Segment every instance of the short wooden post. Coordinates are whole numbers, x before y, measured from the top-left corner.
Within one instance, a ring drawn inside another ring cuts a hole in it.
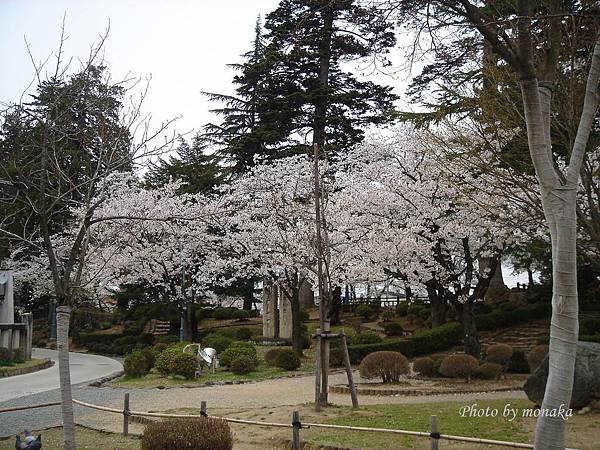
[[[293,411],[292,417],[293,433],[292,446],[292,450],[301,450],[300,441],[300,431],[301,425],[299,413],[298,411]]]
[[[433,415],[430,418],[430,424],[431,446],[431,450],[438,450],[439,436],[438,425],[437,420],[437,416]]]
[[[207,417],[207,402],[205,401],[201,401],[200,414],[203,417]]]
[[[340,334],[343,356],[345,366],[347,374],[348,382],[349,387],[352,401],[353,408],[357,408],[359,407],[356,389],[353,379],[352,368],[350,362],[346,336],[343,329]]]
[[[129,393],[125,393],[124,396],[123,418],[123,435],[127,436],[128,434],[129,417],[130,413],[129,404]]]
[[[320,411],[320,405],[321,397],[320,399],[321,389],[321,357],[320,353],[321,345],[321,331],[319,327],[316,331],[316,339],[315,352],[316,356],[315,365],[315,411]]]
[[[215,374],[216,370],[216,355],[212,355],[211,358],[211,365],[210,363],[211,373],[214,374]]]

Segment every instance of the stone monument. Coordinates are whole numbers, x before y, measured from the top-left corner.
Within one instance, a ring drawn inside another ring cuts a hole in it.
[[[13,270],[0,270],[0,347],[4,347],[13,350],[23,347],[26,359],[31,359],[31,349],[33,326],[32,313],[22,314],[22,323],[15,323],[14,308]]]

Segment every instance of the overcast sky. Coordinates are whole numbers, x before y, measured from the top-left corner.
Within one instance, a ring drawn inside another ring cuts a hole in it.
[[[66,56],[84,58],[88,55],[91,44],[104,32],[110,21],[110,34],[105,47],[105,59],[114,79],[119,79],[128,73],[140,77],[153,76],[145,108],[157,120],[183,115],[176,127],[181,131],[197,128],[210,119],[209,104],[199,91],[230,92],[233,73],[225,64],[241,61],[239,55],[250,49],[257,14],[265,15],[278,5],[276,0],[84,0],[0,0],[0,59],[2,66],[0,73],[0,101],[17,101],[30,82],[34,73],[25,45],[26,38],[37,61],[43,60],[58,49],[62,19],[66,13],[66,32],[69,38],[64,50]]]

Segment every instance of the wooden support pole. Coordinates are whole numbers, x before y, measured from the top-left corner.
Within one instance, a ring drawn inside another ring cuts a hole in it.
[[[343,357],[347,375],[349,388],[350,390],[353,408],[357,408],[359,407],[356,388],[354,383],[352,371],[347,344],[347,340],[345,335],[343,331],[340,333],[341,337],[341,342]]]
[[[324,350],[322,350],[321,373],[321,399],[320,401],[321,405],[327,406],[328,402],[328,383],[329,361],[330,347],[328,339],[322,339],[321,346],[324,346]],[[330,334],[330,321],[325,319],[323,333],[326,334]]]
[[[300,434],[300,430],[301,426],[299,412],[297,411],[293,411],[292,418],[293,433],[292,442],[292,450],[301,450]]]
[[[320,411],[321,391],[321,335],[320,337],[321,330],[317,328],[316,333],[316,345],[315,352],[316,356],[315,367],[315,411]]]
[[[129,393],[125,393],[124,396],[123,417],[123,435],[126,436],[128,435],[129,415],[130,411],[129,404]]]
[[[201,401],[200,414],[203,417],[207,417],[207,402],[205,401]]]
[[[437,416],[433,415],[430,418],[430,422],[431,444],[431,450],[438,450],[439,436],[438,425],[437,420]]]

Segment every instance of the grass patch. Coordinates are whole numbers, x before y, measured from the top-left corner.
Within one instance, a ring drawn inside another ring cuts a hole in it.
[[[139,450],[140,446],[140,441],[138,437],[132,436],[127,437],[117,434],[101,432],[77,426],[75,434],[77,449],[86,449],[95,450],[99,449],[114,450]],[[45,430],[31,432],[36,435],[41,432],[42,436],[43,449],[58,449],[63,448],[63,432],[62,428],[53,428]],[[15,439],[14,436],[6,439],[0,440],[0,450],[14,450],[15,446]]]
[[[19,363],[14,363],[7,365],[0,365],[0,378],[10,376],[17,371],[21,369],[27,369],[43,365],[47,360],[45,359],[33,359]]]
[[[448,434],[527,443],[531,435],[524,423],[533,419],[518,417],[511,422],[501,417],[504,405],[510,403],[512,408],[530,408],[532,403],[525,400],[476,401],[478,408],[498,408],[498,417],[461,417],[459,410],[465,406],[465,402],[451,402],[403,405],[379,405],[363,407],[358,411],[337,409],[339,416],[326,421],[331,424],[428,432],[430,416],[434,414],[438,416],[438,423],[442,434]],[[424,448],[429,446],[429,440],[424,438],[377,433],[360,432],[343,430],[337,431],[311,429],[303,433],[311,443],[322,445],[332,445],[351,448],[372,449]]]
[[[267,351],[272,348],[277,348],[272,346],[256,346],[258,356],[260,363],[256,371],[241,375],[236,375],[223,367],[217,369],[215,375],[206,369],[201,376],[193,380],[181,380],[169,376],[167,377],[160,374],[153,369],[149,374],[144,377],[138,378],[130,377],[125,375],[113,381],[112,384],[121,387],[144,388],[163,386],[164,387],[175,387],[185,385],[196,384],[201,385],[208,382],[215,382],[213,383],[225,382],[258,381],[285,377],[291,374],[302,373],[312,373],[314,370],[314,349],[305,350],[301,366],[298,370],[291,372],[275,367],[268,366],[264,362],[264,356]]]

